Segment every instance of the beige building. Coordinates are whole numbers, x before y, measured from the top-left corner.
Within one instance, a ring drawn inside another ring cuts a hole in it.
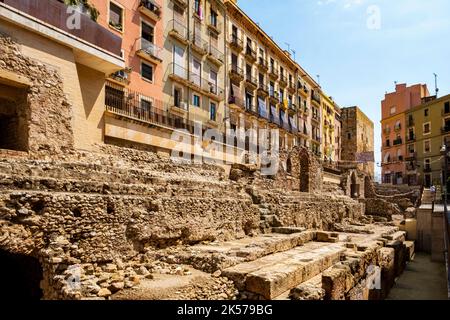
[[[341,120],[342,128],[341,135],[342,143],[341,158],[343,166],[356,166],[361,170],[367,173],[373,178],[374,174],[374,124],[356,105],[355,107],[343,108],[341,110]]]
[[[79,15],[78,20],[70,20],[74,13],[69,12],[64,4],[51,0],[31,1],[21,0],[5,0],[0,3],[0,39],[2,40],[0,66],[0,117],[1,129],[16,133],[12,135],[1,132],[0,148],[28,151],[37,151],[48,147],[53,142],[62,149],[72,145],[80,149],[89,149],[92,145],[103,141],[105,100],[105,82],[108,75],[124,68],[125,64],[121,54],[121,38],[98,24],[86,15]],[[76,27],[72,29],[66,21],[74,21]],[[30,92],[29,87],[40,87],[39,91]]]

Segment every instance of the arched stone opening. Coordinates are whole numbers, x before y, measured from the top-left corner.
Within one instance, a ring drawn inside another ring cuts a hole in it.
[[[300,192],[310,193],[310,168],[309,157],[307,153],[308,152],[300,152],[299,158],[300,166]]]
[[[286,171],[288,174],[292,174],[292,162],[290,158],[288,158],[286,162]]]
[[[360,194],[360,186],[357,182],[356,172],[352,172],[351,177],[351,188],[350,186],[351,192],[351,197],[355,199],[359,198]]]
[[[0,254],[1,268],[3,277],[2,284],[2,289],[0,295],[0,300],[15,300],[19,301],[28,300],[39,300],[44,296],[41,288],[40,283],[43,278],[43,269],[37,258],[25,255],[13,253],[0,249]]]

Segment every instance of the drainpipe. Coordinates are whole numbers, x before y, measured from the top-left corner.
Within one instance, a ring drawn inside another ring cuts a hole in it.
[[[442,149],[444,156],[444,170],[443,177],[444,199],[444,224],[443,222],[444,228],[444,258],[446,263],[447,279],[448,297],[450,300],[450,271],[449,269],[450,265],[448,248],[450,239],[449,238],[449,220],[450,222],[447,204],[447,180],[448,164],[448,160],[447,145],[445,144]]]

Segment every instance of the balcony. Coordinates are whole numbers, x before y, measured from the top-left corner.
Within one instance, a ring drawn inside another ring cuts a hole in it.
[[[403,140],[400,138],[401,139],[397,139],[393,141],[393,145],[395,146],[404,144],[403,143]]]
[[[229,41],[230,48],[234,49],[235,51],[239,52],[243,51],[244,46],[242,38],[237,35],[233,34],[230,36],[230,43]]]
[[[442,116],[445,116],[450,115],[450,107],[446,105],[445,105],[444,109],[442,111]]]
[[[248,74],[247,74],[245,78],[245,86],[251,90],[253,91],[257,89],[258,85],[258,80],[254,77]]]
[[[171,20],[169,23],[169,35],[180,42],[185,45],[188,45],[189,41],[188,36],[188,32],[187,28],[185,24],[177,20]]]
[[[413,142],[417,139],[416,138],[415,134],[409,134],[407,137],[407,141],[409,142]]]
[[[130,77],[131,69],[124,69],[122,70],[121,70],[111,74],[108,76],[108,80],[114,83],[121,85],[129,85],[130,83]]]
[[[208,47],[208,54],[207,59],[216,66],[219,67],[221,67],[224,63],[225,57],[224,59],[224,54],[221,52],[216,48],[210,44]]]
[[[406,157],[406,161],[413,161],[417,160],[417,153],[415,152],[409,152],[407,156]]]
[[[318,124],[320,124],[320,117],[317,113],[313,113],[312,117],[311,119]]]
[[[441,128],[441,132],[445,134],[450,133],[450,125],[447,125]]]
[[[72,18],[73,14],[64,3],[53,0],[2,0],[0,3],[0,19],[5,20],[36,33],[55,42],[62,43],[70,48],[74,50],[75,61],[106,74],[110,74],[122,69],[125,67],[123,59],[121,58],[122,38],[92,20],[90,16],[83,14],[78,15],[79,28],[74,28],[66,23]]]
[[[305,84],[302,85],[300,82],[298,85],[298,92],[305,98],[309,97],[308,96],[309,91],[308,90]]]
[[[239,108],[244,109],[245,107],[245,103],[242,97],[234,96],[230,96],[228,100],[228,102],[231,108],[233,108],[233,106],[235,106]]]
[[[277,69],[272,65],[271,65],[269,69],[269,77],[273,80],[277,80],[279,77],[279,73]]]
[[[262,82],[259,82],[257,90],[258,94],[265,98],[266,97],[269,95],[269,89],[267,85]]]
[[[284,74],[280,74],[279,81],[279,85],[283,88],[287,87],[288,83],[286,76]]]
[[[415,122],[413,118],[409,118],[407,122],[408,126],[408,127],[412,127],[415,126]]]
[[[297,112],[297,106],[295,104],[291,103],[289,103],[288,106],[288,110],[289,114],[293,115],[294,114]]]
[[[259,117],[259,115],[257,111],[256,112],[256,107],[254,105],[250,104],[247,103],[245,107],[245,111],[249,114],[255,117]]]
[[[288,91],[292,94],[294,94],[296,92],[296,88],[294,83],[292,81],[288,83]]]
[[[216,33],[216,34],[220,34],[222,31],[222,27],[223,27],[222,23],[219,22],[217,17],[214,18],[214,17],[210,15],[207,21],[208,21],[207,25],[209,30],[210,30]]]
[[[385,128],[384,130],[383,128],[383,132],[385,135],[389,135],[391,133],[391,129],[389,128]]]
[[[248,62],[249,61],[251,63],[255,63],[257,60],[257,54],[255,50],[249,46],[247,45],[245,52],[245,56]]]
[[[231,80],[239,83],[243,81],[245,76],[244,77],[244,73],[243,69],[234,64],[232,64],[229,72]]]
[[[261,71],[266,72],[269,70],[269,66],[268,65],[267,60],[262,57],[259,57],[258,62],[258,67]]]
[[[426,173],[431,173],[432,171],[432,169],[430,165],[425,165],[423,169],[423,172]]]
[[[105,104],[107,115],[111,115],[126,120],[137,121],[170,129],[185,129],[192,133],[194,132],[194,123],[184,118],[188,111],[187,104],[185,101],[173,99],[168,106],[164,104],[160,101],[137,92],[131,91],[125,88],[119,87],[112,83],[107,82],[105,92]],[[108,135],[109,130],[106,130]]]
[[[175,81],[187,86],[188,84],[189,86],[189,77],[187,69],[184,67],[174,63],[170,63],[168,73],[169,73],[168,77],[173,81]]]
[[[321,102],[321,100],[319,92],[316,90],[312,90],[311,93],[311,98],[313,102],[314,103],[319,106],[320,106]]]
[[[395,132],[397,132],[401,131],[402,127],[400,123],[398,126],[397,124],[394,128]]]
[[[279,97],[279,93],[273,90],[274,89],[269,89],[269,100],[272,105],[276,105],[278,104],[280,100]]]
[[[198,54],[203,57],[204,56],[208,53],[208,43],[201,38],[202,37],[194,33],[191,33],[190,37],[191,45],[192,50]]]
[[[161,15],[162,11],[161,8],[155,1],[151,0],[141,0],[139,7],[139,11],[151,19],[155,21],[159,21],[161,19]]]
[[[155,64],[161,63],[162,61],[162,57],[163,49],[158,47],[154,44],[147,40],[143,38],[139,38],[137,44],[138,42],[138,48],[137,52],[136,52],[138,56],[151,62]]]
[[[179,7],[183,10],[185,10],[187,8],[188,4],[188,0],[170,0],[173,2]]]

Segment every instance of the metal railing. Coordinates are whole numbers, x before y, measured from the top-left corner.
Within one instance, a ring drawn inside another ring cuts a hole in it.
[[[269,71],[270,74],[276,77],[279,77],[279,73],[277,69],[276,70],[275,66],[270,66]]]
[[[248,45],[246,46],[245,55],[248,57],[254,60],[258,59],[257,58],[257,54],[255,50]]]
[[[180,37],[186,40],[188,40],[188,31],[187,26],[183,23],[175,19],[174,19],[170,21],[169,24],[170,31],[177,33]]]
[[[194,122],[188,120],[184,118],[168,113],[167,106],[162,101],[154,99],[132,90],[107,82],[105,89],[105,105],[107,110],[113,113],[134,119],[178,129],[185,129],[192,133],[194,128]],[[173,101],[173,105],[187,110],[187,104],[180,100],[176,101]]]
[[[140,2],[140,6],[143,7],[152,12],[158,17],[162,16],[161,15],[161,7],[153,0],[141,0]]]
[[[231,72],[240,76],[242,77],[246,76],[244,74],[244,70],[237,65],[235,64],[231,64],[230,72]]]
[[[242,38],[237,35],[233,34],[231,34],[230,39],[230,44],[236,47],[243,48],[243,42]]]
[[[88,16],[83,14],[79,15],[79,27],[73,28],[66,22],[71,20],[73,14],[66,5],[60,2],[52,0],[2,0],[0,2],[42,21],[52,26],[110,52],[117,56],[121,56],[122,38],[95,22]]]
[[[208,54],[215,59],[223,63],[224,61],[224,55],[221,51],[216,48],[211,44],[209,44],[208,49]]]
[[[139,38],[138,41],[138,51],[141,51],[150,56],[162,61],[162,57],[163,49],[159,47],[153,43],[143,38]]]
[[[320,93],[319,95],[318,91],[314,90],[311,91],[311,96],[312,100],[320,104],[321,102]]]
[[[217,17],[214,20],[212,15],[209,15],[208,20],[208,26],[209,26],[217,30],[217,31],[221,31],[222,28],[222,24]]]
[[[194,32],[192,32],[190,36],[190,40],[193,46],[194,46],[204,51],[205,52],[207,52],[208,48],[208,42],[202,39],[202,37]]]

